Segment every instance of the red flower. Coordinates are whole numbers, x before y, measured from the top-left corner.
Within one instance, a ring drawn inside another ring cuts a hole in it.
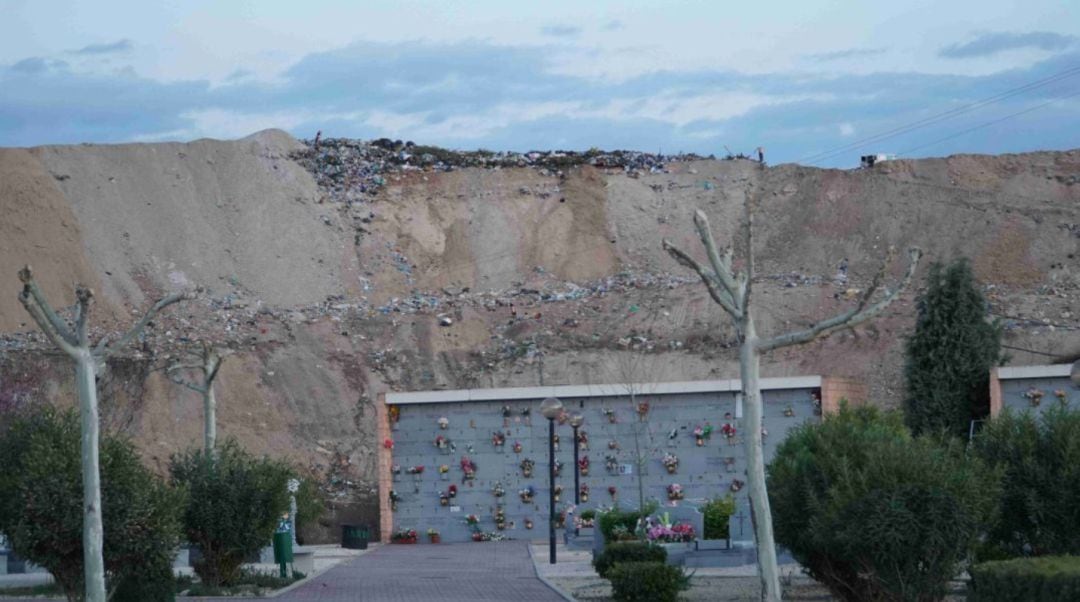
[[[383,441],[384,448],[392,450],[394,446],[394,443],[392,439],[388,438]]]

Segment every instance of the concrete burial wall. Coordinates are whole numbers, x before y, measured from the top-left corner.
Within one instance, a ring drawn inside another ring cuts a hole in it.
[[[1005,407],[1014,412],[1031,411],[1038,414],[1062,402],[1055,393],[1060,392],[1064,394],[1064,402],[1076,407],[1080,404],[1080,389],[1073,385],[1070,378],[1071,365],[1067,364],[994,368],[991,374],[991,415],[996,417]]]
[[[616,503],[635,508],[638,500],[634,445],[636,432],[647,460],[643,472],[646,499],[669,505],[667,487],[676,482],[684,488],[684,504],[695,504],[730,492],[734,480],[746,481],[742,436],[745,432],[738,379],[633,385],[637,400],[649,402],[649,413],[642,420],[631,403],[626,385],[605,385],[388,393],[379,405],[384,443],[380,456],[381,537],[386,542],[393,530],[415,528],[422,537],[428,528],[440,530],[444,542],[468,541],[472,535],[465,516],[476,514],[482,531],[496,531],[495,514],[500,507],[506,516],[504,534],[517,539],[544,538],[548,523],[547,422],[538,411],[541,399],[558,396],[569,412],[580,412],[586,419],[580,430],[587,434],[587,449],[579,449],[579,457],[589,457],[589,473],[579,478],[590,494],[579,509]],[[763,380],[765,452],[767,462],[788,430],[805,421],[821,419],[819,405],[827,413],[836,408],[841,397],[856,403],[865,402],[865,388],[846,380],[814,376]],[[555,484],[563,487],[556,512],[561,512],[574,502],[573,437],[570,425],[556,425],[560,445],[555,457],[564,464]],[[752,540],[746,487],[736,493],[739,508],[731,526],[733,540]],[[670,475],[660,461],[667,451],[679,457],[678,472]],[[711,436],[698,447],[693,429],[710,423],[714,428]],[[460,463],[464,455],[476,463],[475,479],[466,480]],[[459,492],[447,506],[440,505],[440,494],[454,484]],[[524,476],[520,466],[525,458],[536,462],[531,477]],[[536,491],[532,503],[523,502],[518,492],[530,486]],[[434,441],[440,435],[452,441],[452,446],[440,451]],[[492,442],[494,432],[503,433],[506,444],[496,447]],[[724,424],[735,426],[736,436],[728,438],[722,433]],[[616,457],[617,467],[610,471],[605,466],[607,455]],[[397,508],[391,509],[390,490],[398,494]],[[497,483],[506,491],[502,498],[493,494]],[[421,474],[408,474],[409,467],[424,466]],[[449,420],[447,429],[439,428],[440,417]],[[440,476],[439,465],[448,465],[450,471]],[[614,411],[614,423],[604,411]],[[394,466],[401,468],[398,475],[391,474]]]

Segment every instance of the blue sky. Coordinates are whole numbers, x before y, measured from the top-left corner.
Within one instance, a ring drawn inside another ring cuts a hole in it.
[[[240,137],[263,128],[280,127],[298,136],[392,137],[459,148],[528,149],[605,147],[723,154],[766,146],[769,162],[799,161],[832,166],[852,166],[861,152],[887,152],[921,156],[968,152],[992,153],[1080,147],[1080,11],[1070,0],[835,2],[776,0],[772,2],[505,2],[214,1],[156,2],[0,0],[0,146]],[[949,111],[957,112],[919,129],[879,140],[868,138]],[[957,109],[1034,82],[1046,82],[964,112]]]

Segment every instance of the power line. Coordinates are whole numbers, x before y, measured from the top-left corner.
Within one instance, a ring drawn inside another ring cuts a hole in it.
[[[871,143],[878,142],[925,127],[1012,97],[1080,74],[1080,66],[1075,66],[1047,77],[991,96],[941,113],[890,129],[850,143],[798,159],[797,163],[815,164],[836,155]]]
[[[899,153],[899,155],[906,155],[912,152],[935,145],[984,128],[1007,120],[1048,106],[1057,102],[1071,98],[1080,95],[1080,91],[1060,97],[1024,110],[1013,113],[957,132],[930,142],[913,147]]]

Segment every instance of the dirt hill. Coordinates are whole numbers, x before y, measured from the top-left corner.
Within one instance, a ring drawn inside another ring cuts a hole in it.
[[[200,299],[169,313],[148,335],[144,350],[113,365],[104,401],[111,426],[131,432],[149,460],[161,468],[171,452],[201,440],[199,399],[154,372],[151,354],[202,337],[229,343],[239,351],[225,363],[219,383],[219,430],[253,449],[286,456],[313,469],[351,495],[368,487],[375,462],[373,401],[379,391],[619,381],[629,357],[649,353],[648,378],[667,381],[736,375],[732,330],[697,282],[662,252],[662,237],[697,251],[689,217],[695,208],[706,210],[723,241],[733,239],[748,185],[763,193],[756,217],[758,329],[766,334],[810,323],[849,306],[851,295],[869,281],[889,246],[921,246],[932,261],[968,255],[1007,331],[1007,345],[1055,355],[1080,345],[1080,151],[887,162],[870,170],[840,171],[785,165],[763,169],[751,161],[620,154],[459,154],[392,143],[325,140],[317,148],[273,129],[236,141],[201,140],[186,144],[87,145],[0,150],[0,397],[0,407],[46,399],[70,402],[69,367],[30,332],[18,295],[17,267],[30,262],[57,305],[71,304],[76,280],[98,289],[95,323],[102,333],[128,324],[156,295],[195,284],[207,289]],[[900,402],[902,341],[913,322],[912,294],[872,325],[768,358],[765,376],[825,373],[863,378],[883,406]],[[1013,350],[1014,363],[1043,363],[1048,358]]]

